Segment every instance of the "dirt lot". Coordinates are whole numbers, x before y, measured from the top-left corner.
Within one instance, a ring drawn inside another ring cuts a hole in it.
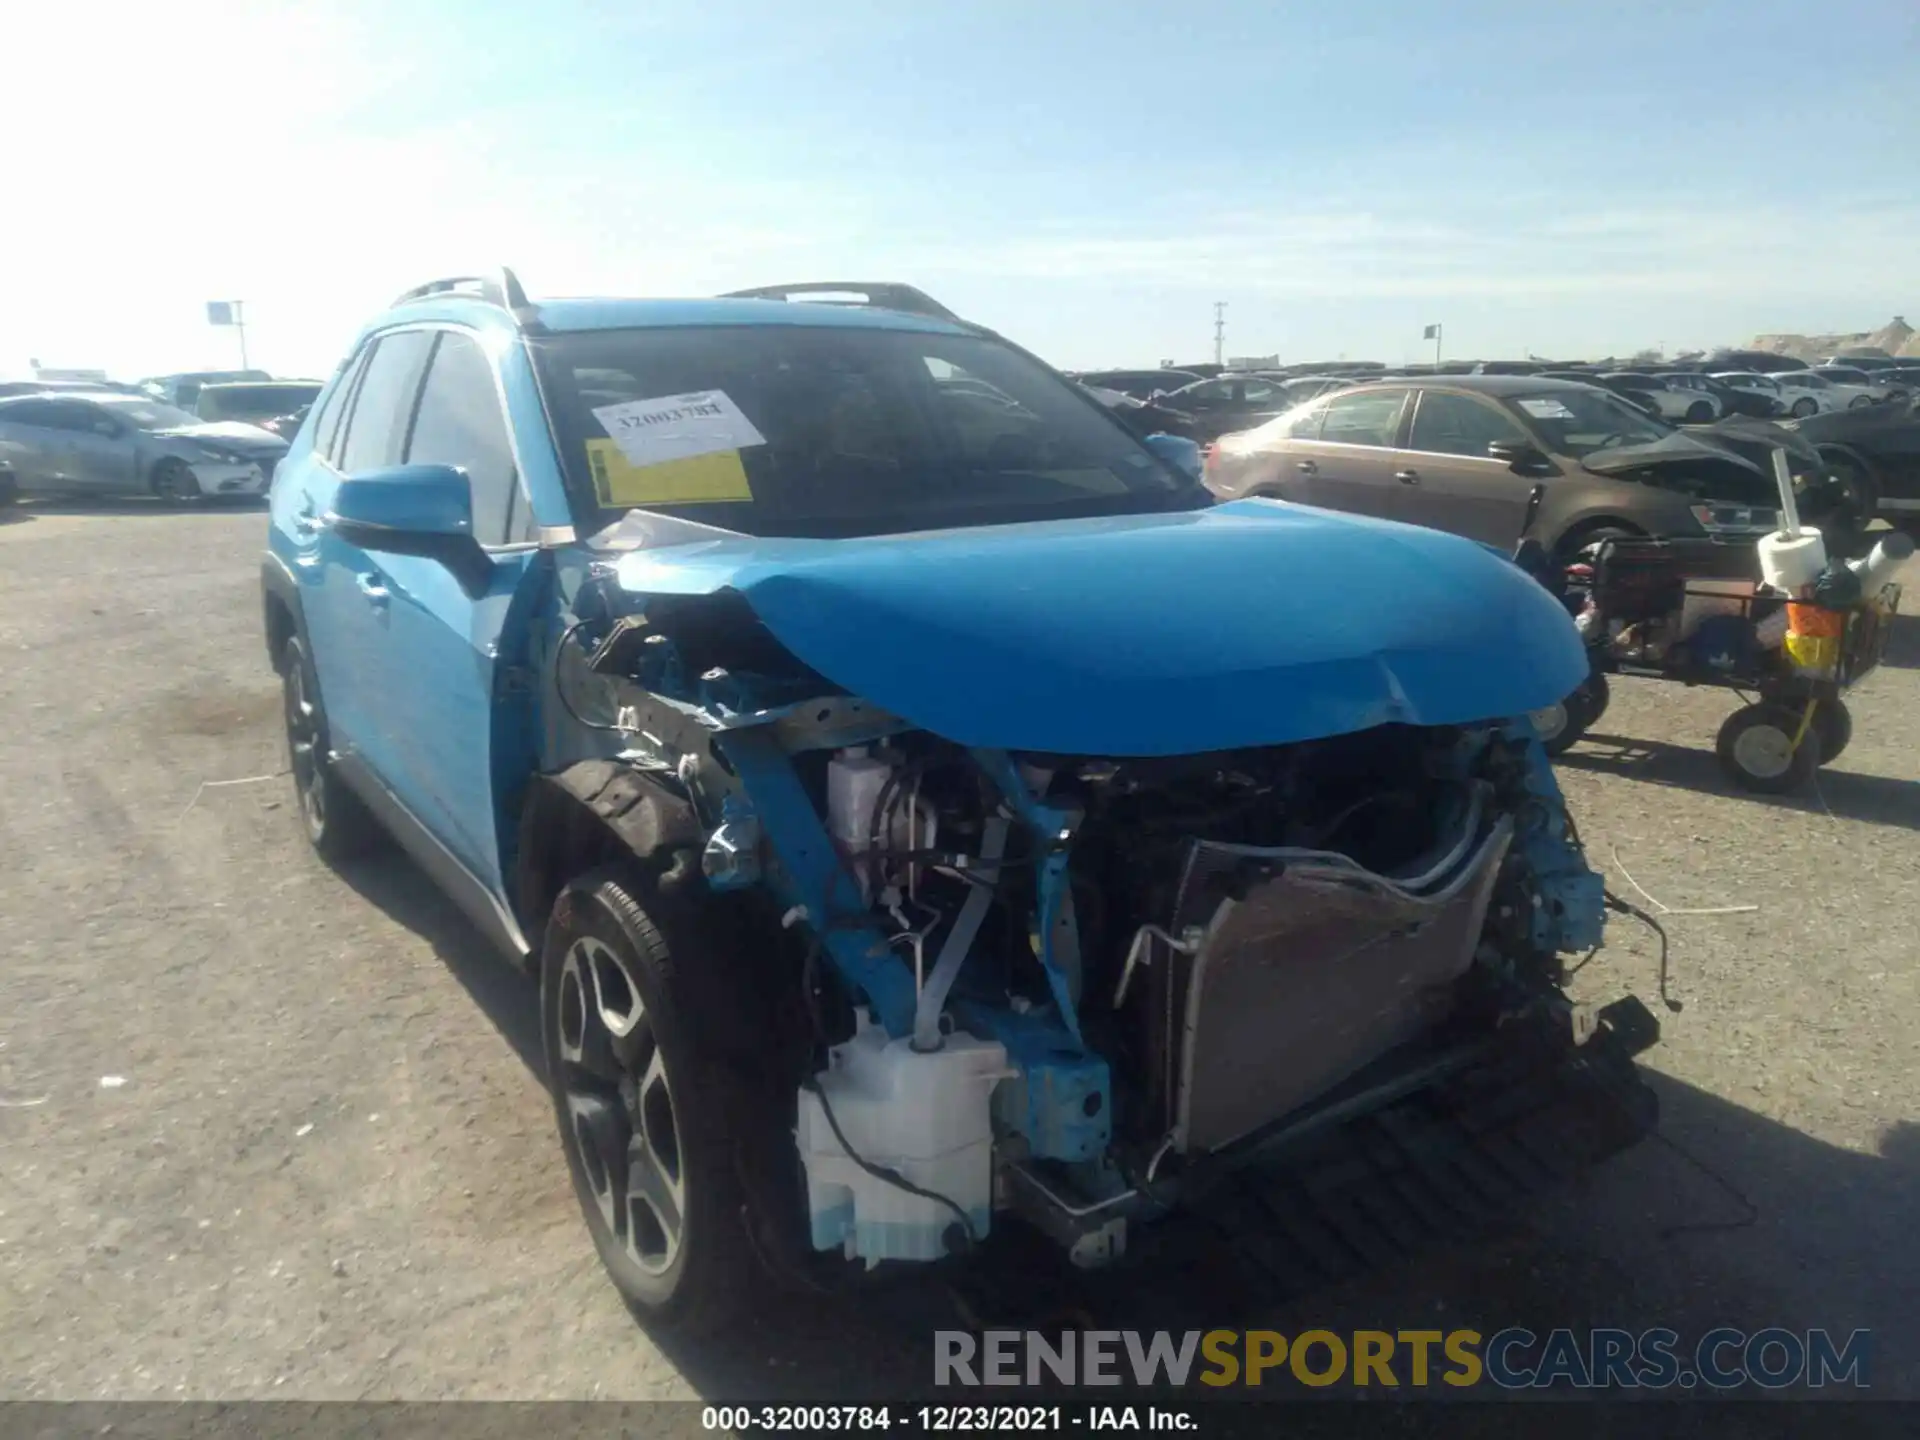
[[[241,784],[282,770],[277,691],[259,643],[260,514],[27,509],[0,527],[0,1398],[869,1397],[926,1385],[934,1325],[954,1322],[938,1290],[918,1285],[861,1306],[793,1304],[730,1343],[665,1349],[636,1328],[600,1277],[573,1203],[536,1073],[528,990],[402,860],[331,874],[304,850],[285,778]],[[1671,1138],[1625,1156],[1504,1239],[1255,1317],[1225,1264],[1148,1273],[1102,1313],[1113,1324],[1534,1325],[1872,1327],[1876,1391],[1920,1397],[1920,1078],[1913,914],[1920,899],[1920,631],[1906,623],[1889,666],[1856,698],[1858,739],[1809,801],[1769,803],[1728,792],[1709,753],[1728,696],[1624,683],[1596,741],[1571,756],[1564,775],[1596,864],[1616,864],[1675,909],[1757,904],[1757,913],[1671,917],[1674,991],[1686,1004],[1650,1058]],[[1651,946],[1619,926],[1581,983],[1654,995]],[[1737,1224],[1748,1212],[1681,1151],[1721,1174],[1758,1212],[1748,1225],[1667,1235],[1673,1225]]]

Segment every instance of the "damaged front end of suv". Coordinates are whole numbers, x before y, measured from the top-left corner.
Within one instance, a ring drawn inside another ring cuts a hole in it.
[[[1250,1223],[1301,1238],[1332,1203],[1325,1248],[1370,1252],[1350,1226],[1427,1233],[1435,1211],[1480,1211],[1636,1140],[1653,1118],[1630,1058],[1658,1038],[1654,1018],[1631,997],[1595,1010],[1569,1001],[1564,960],[1600,945],[1606,902],[1526,714],[1571,690],[1587,661],[1562,609],[1518,569],[1478,546],[1438,533],[1254,500],[1209,509],[830,540],[758,539],[640,513],[582,561],[550,658],[569,712],[602,729],[601,755],[545,777],[649,834],[635,850],[680,855],[669,879],[731,919],[735,963],[714,1002],[760,1016],[728,1043],[757,1067],[773,1150],[741,1167],[757,1215],[755,1245],[859,1262],[934,1261],[981,1243],[1010,1216],[1038,1227],[1084,1266],[1118,1259],[1136,1226],[1212,1200],[1250,1174],[1291,1188]],[[1356,1155],[1381,1193],[1346,1208],[1326,1198]],[[591,1029],[592,984],[576,980],[576,1022]],[[638,1192],[622,1195],[629,1224],[653,1223]],[[1304,1237],[1308,1274],[1333,1270]]]

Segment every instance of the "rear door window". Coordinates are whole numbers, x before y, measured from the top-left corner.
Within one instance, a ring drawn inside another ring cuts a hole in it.
[[[1391,447],[1396,443],[1400,418],[1408,392],[1405,388],[1337,394],[1327,401],[1324,422],[1318,438],[1323,442],[1368,446]]]
[[[348,474],[399,464],[423,368],[435,337],[434,331],[414,330],[394,332],[379,339],[366,365],[349,415],[340,449],[339,469]]]

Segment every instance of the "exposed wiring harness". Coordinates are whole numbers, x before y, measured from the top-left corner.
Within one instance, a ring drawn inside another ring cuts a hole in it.
[[[562,635],[555,652],[554,689],[562,707],[574,722],[587,730],[608,733],[626,733],[625,728],[617,724],[592,721],[582,716],[575,706],[561,677],[561,663],[574,636],[587,622],[577,619]]]
[[[1669,1012],[1680,1013],[1684,1007],[1681,1002],[1671,997],[1669,990],[1669,940],[1663,926],[1650,913],[1607,890],[1603,892],[1607,908],[1619,914],[1629,915],[1640,920],[1654,932],[1659,942],[1658,975],[1658,996]],[[1583,966],[1593,957],[1591,953],[1579,963]]]

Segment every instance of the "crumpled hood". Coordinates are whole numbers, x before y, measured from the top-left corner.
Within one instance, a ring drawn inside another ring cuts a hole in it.
[[[1584,468],[1597,474],[1612,475],[1653,467],[1672,465],[1697,464],[1702,461],[1730,461],[1763,474],[1752,462],[1725,449],[1677,432],[1657,442],[1645,445],[1617,447],[1593,452],[1580,461]]]
[[[1186,513],[1035,523],[844,540],[720,538],[628,553],[615,562],[620,585],[637,596],[739,592],[775,639],[822,676],[906,720],[962,744],[1059,753],[1134,756],[1192,753],[1321,738],[1395,721],[1433,726],[1512,716],[1558,702],[1587,675],[1587,658],[1563,606],[1507,560],[1477,544],[1439,532],[1261,499]]]
[[[159,437],[209,441],[225,449],[249,454],[282,455],[290,448],[287,441],[260,427],[241,422],[223,421],[181,426],[155,432]]]

